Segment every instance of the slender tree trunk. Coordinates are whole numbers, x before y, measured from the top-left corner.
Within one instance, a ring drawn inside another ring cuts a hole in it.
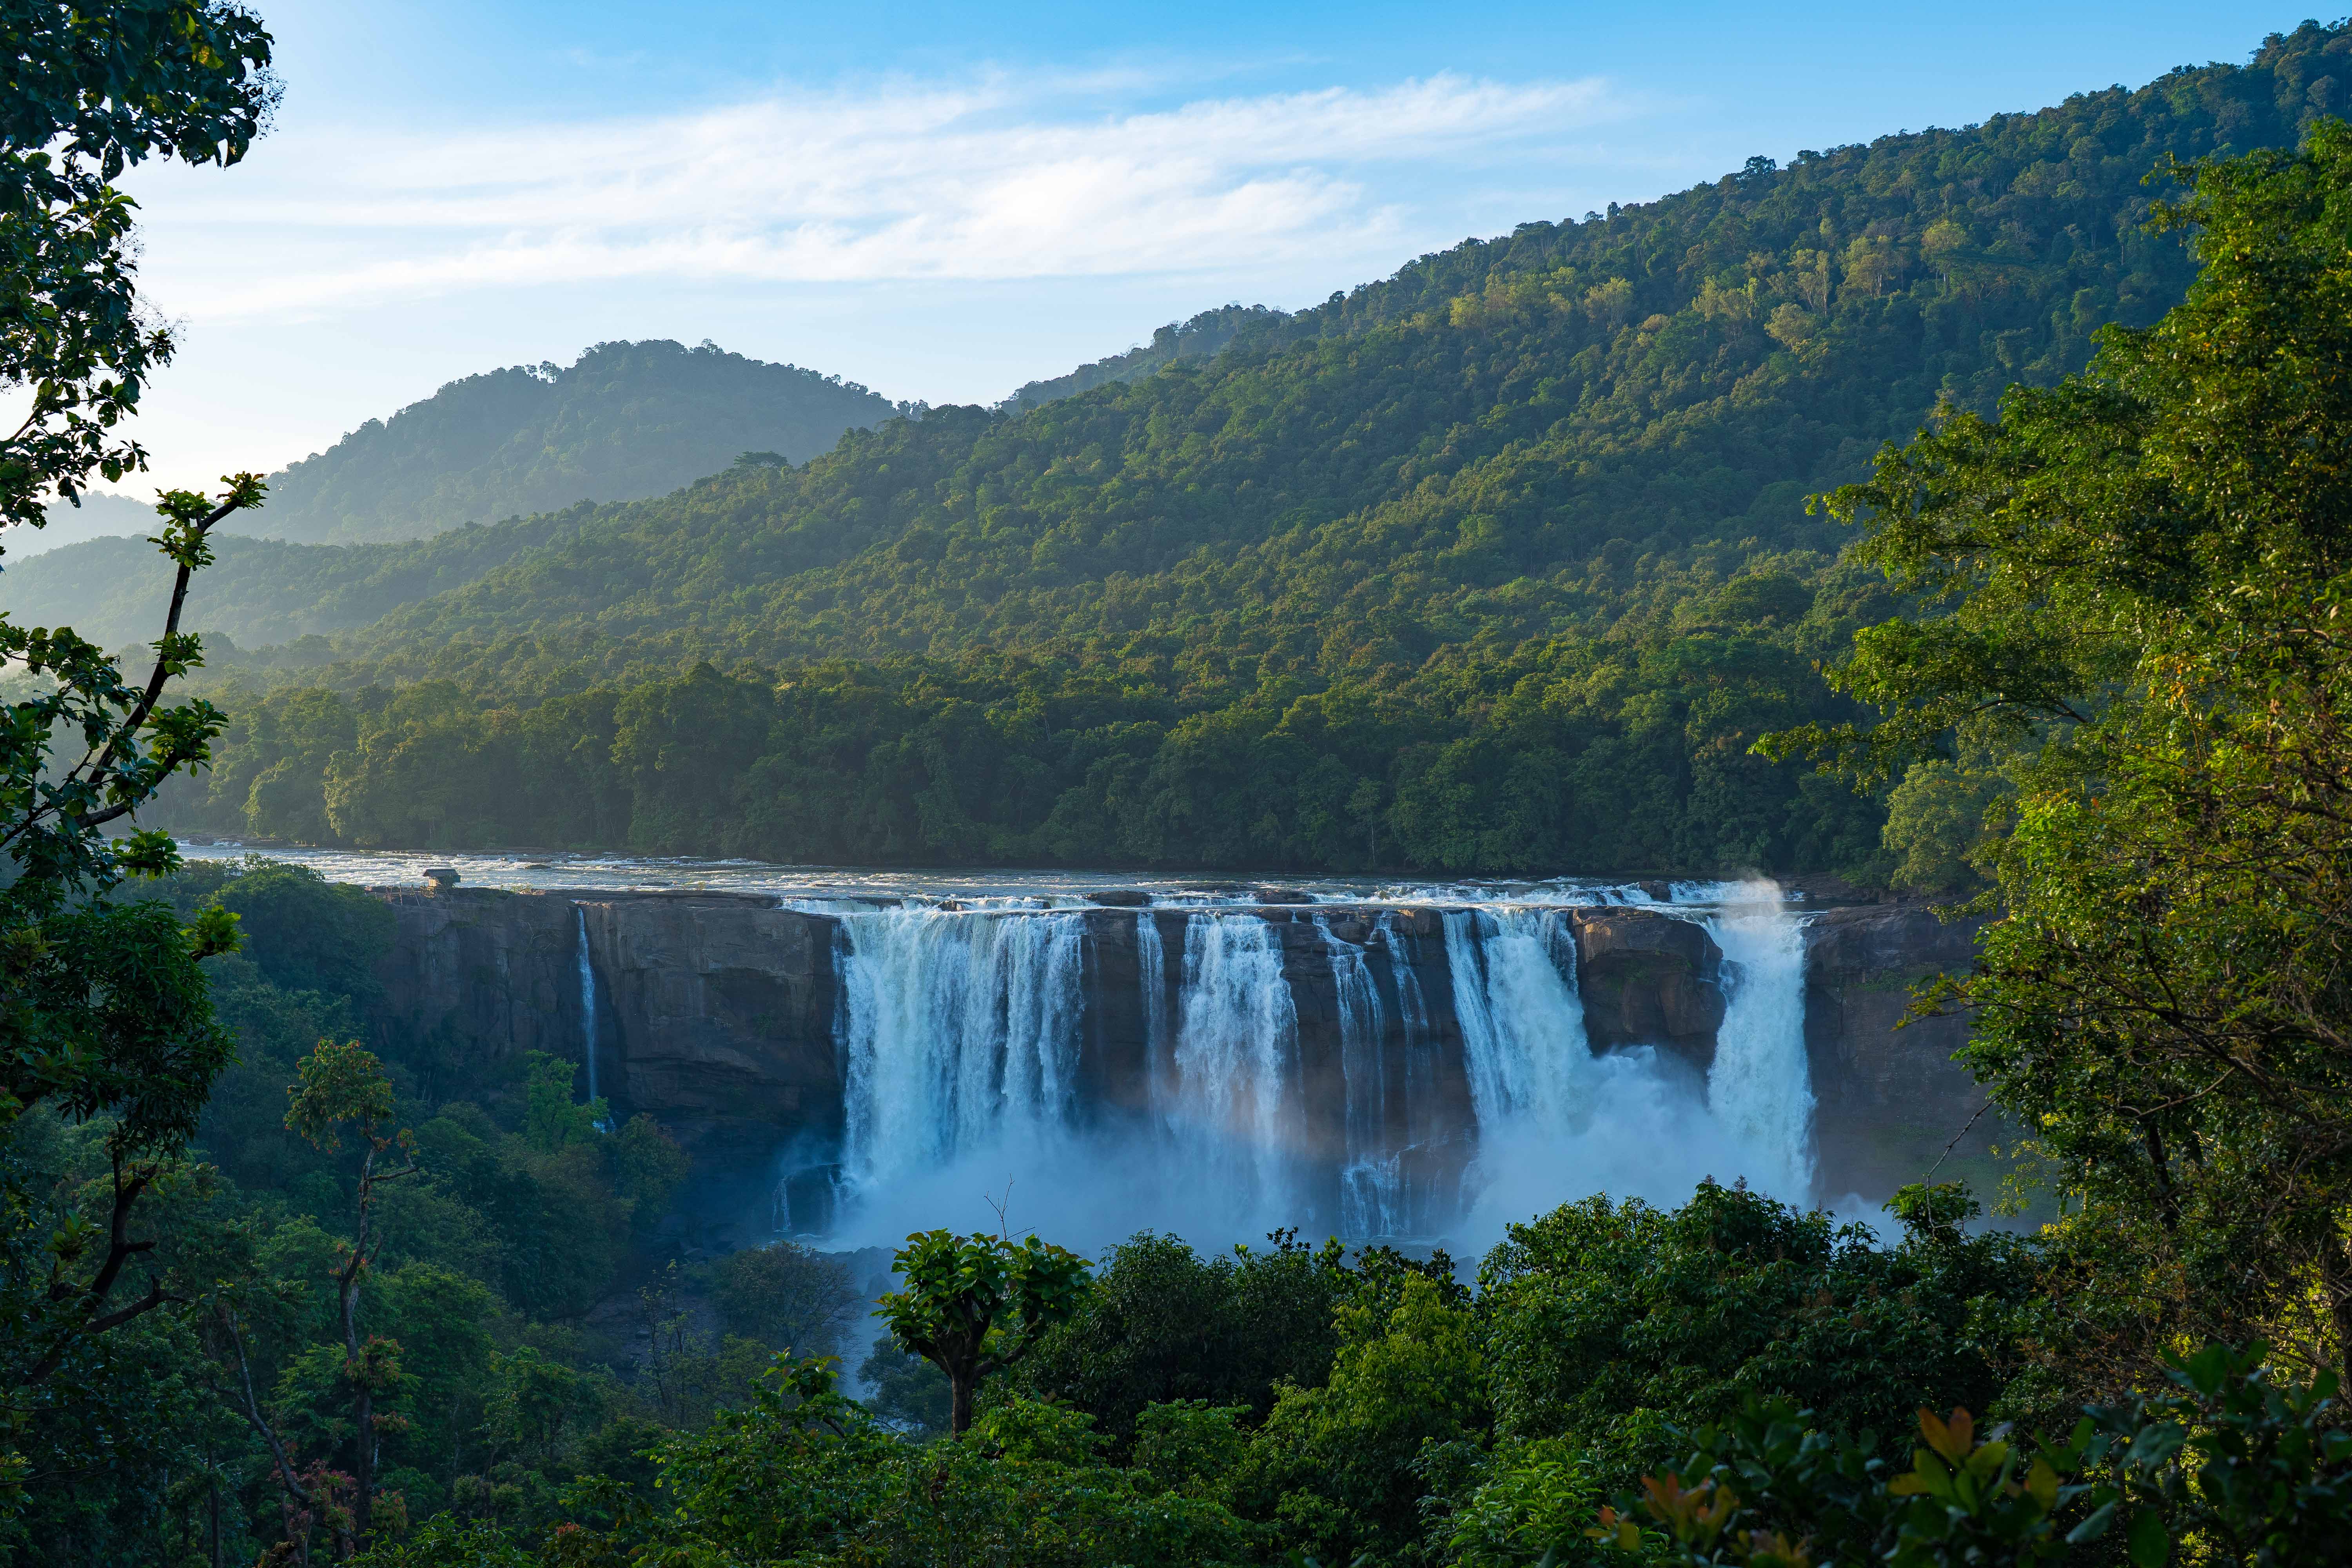
[[[2335,1341],[2334,1351],[2336,1370],[2341,1374],[2352,1374],[2352,1236],[2340,1229],[2335,1240],[2336,1268],[2324,1269],[2322,1282],[2330,1298],[2328,1304]]]
[[[212,1478],[208,1489],[208,1534],[211,1568],[222,1568],[222,1555],[217,1475]]]
[[[254,1388],[249,1363],[244,1351],[241,1333],[226,1306],[215,1308],[236,1357],[239,1375],[240,1412],[268,1448],[282,1489],[281,1512],[287,1541],[295,1547],[296,1560],[307,1568],[310,1559],[310,1540],[313,1517],[324,1512],[311,1492],[303,1487],[279,1438],[262,1415]],[[217,1502],[215,1479],[215,1505],[216,1520]]]
[[[369,1542],[372,1527],[372,1495],[373,1459],[373,1402],[372,1390],[362,1386],[353,1403],[357,1427],[354,1468],[353,1535],[362,1551]]]
[[[375,1154],[372,1149],[363,1159],[358,1186],[358,1216],[354,1249],[341,1279],[341,1314],[347,1352],[347,1367],[359,1373],[353,1387],[354,1432],[352,1535],[356,1549],[364,1551],[371,1542],[373,1458],[373,1389],[366,1378],[373,1377],[373,1368],[363,1368],[357,1314],[360,1281],[369,1263],[371,1205]]]
[[[950,1413],[950,1433],[961,1436],[971,1424],[973,1397],[977,1377],[970,1369],[951,1369],[950,1375],[951,1397]]]

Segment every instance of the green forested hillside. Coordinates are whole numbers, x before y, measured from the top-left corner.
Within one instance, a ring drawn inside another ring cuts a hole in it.
[[[1893,605],[1877,576],[1835,563],[1838,531],[1803,510],[1808,493],[1858,476],[1879,444],[1916,428],[1940,399],[1982,410],[2011,382],[2047,383],[2084,363],[2098,325],[2148,322],[2180,297],[2192,264],[2179,238],[2144,233],[2152,174],[2172,157],[2292,142],[2334,97],[2350,37],[2315,25],[2265,45],[2249,67],[2189,69],[2038,112],[1767,163],[1661,201],[1455,247],[1298,315],[1233,311],[1202,326],[1232,336],[1213,359],[1146,351],[1103,384],[1037,406],[947,410],[857,433],[803,467],[740,468],[653,501],[589,510],[555,542],[351,635],[318,688],[246,693],[218,773],[172,807],[182,823],[375,844],[597,843],[795,859],[1045,859],[1503,870],[1892,868],[1882,807],[1748,754],[1761,731],[1842,712],[1812,668]]]
[[[310,545],[231,535],[218,541],[215,563],[193,580],[189,595],[190,622],[242,645],[279,644],[362,626],[398,607],[462,584],[558,536],[576,511],[462,528],[436,540],[350,545]],[[90,540],[10,563],[0,578],[0,613],[23,625],[71,624],[81,635],[112,649],[152,638],[172,587],[173,568],[144,538],[127,535]]]
[[[595,1094],[604,995],[639,1012],[650,971],[592,963],[590,913],[545,900],[535,957],[579,958],[579,1011],[558,1052],[519,1051],[504,1008],[417,1006],[395,937],[462,938],[436,991],[509,952],[465,936],[488,905],[462,890],[385,900],[270,859],[188,866],[153,832],[108,833],[169,773],[205,763],[214,709],[152,703],[187,645],[163,637],[143,685],[76,639],[10,626],[0,1198],[0,1562],[379,1568],[909,1568],[913,1565],[1559,1568],[2344,1568],[2352,1537],[2352,1440],[2338,1405],[2352,1335],[2352,643],[2351,123],[2322,119],[2303,147],[2200,163],[2156,224],[2195,235],[2200,275],[2152,330],[2109,329],[2086,373],[2003,395],[1997,421],[1952,413],[1827,500],[1859,539],[1840,564],[1742,538],[1636,557],[1606,590],[1622,614],[1515,647],[1467,626],[1406,676],[1323,677],[1315,652],[1235,644],[1222,671],[1171,622],[1167,668],[1144,642],[691,668],[658,680],[659,642],[543,666],[489,643],[467,679],[373,685],[356,665],[236,700],[241,726],[222,772],[255,816],[346,836],[534,825],[643,837],[908,833],[900,848],[1135,843],[1138,830],[1314,833],[1330,784],[1368,837],[1474,824],[1491,780],[1533,833],[1546,798],[1721,833],[1777,785],[1696,746],[1769,712],[1823,709],[1803,661],[1899,589],[1917,595],[1824,673],[1883,708],[1859,729],[1784,729],[1763,742],[1871,782],[1915,763],[1979,810],[1966,858],[1991,882],[1969,969],[1909,989],[1969,1025],[1957,1057],[1996,1115],[2032,1131],[2000,1206],[2050,1216],[2021,1235],[1933,1164],[1886,1200],[1885,1231],[1837,1216],[1797,1173],[1789,1201],[1704,1177],[1679,1209],[1581,1189],[1663,1137],[1740,1154],[1739,1110],[1689,1081],[1498,1111],[1427,1058],[1525,1056],[1411,1029],[1401,1079],[1339,1068],[1426,1141],[1431,1109],[1469,1144],[1470,1235],[1538,1189],[1560,1206],[1503,1227],[1470,1285],[1449,1251],[1275,1228],[1263,1247],[1146,1231],[1085,1258],[998,1209],[995,1233],[920,1228],[888,1258],[800,1247],[765,1189],[834,1138],[822,1074],[771,1131],[662,1072],[677,1129]],[[226,3],[149,13],[21,6],[30,94],[211,120],[178,155],[237,149],[276,100],[259,24]],[[1224,1162],[1128,1157],[1164,1109],[1085,1093],[1087,1075],[1040,1074],[1042,1112],[954,1154],[969,1174],[1027,1153],[1092,1184],[1070,1240],[1094,1241],[1143,1174],[1199,1182]],[[0,116],[0,177],[58,139],[54,118]],[[753,1024],[775,992],[719,968],[684,978]],[[1028,1011],[999,965],[930,1010],[1005,999],[1001,1042]],[[81,395],[147,329],[125,310],[68,387]],[[110,458],[50,450],[15,474],[23,499]],[[1228,1113],[1222,1139],[1278,1168],[1297,1140]],[[184,495],[163,543],[194,565],[215,518]],[[970,1198],[929,1179],[890,1185],[919,1226]],[[42,300],[52,279],[0,246],[0,300]],[[156,146],[137,123],[86,130],[89,161]],[[88,208],[27,202],[20,233],[53,241]],[[880,1217],[845,1161],[842,1242]],[[1213,1122],[1234,1099],[1185,1083],[1175,1110]],[[1295,1053],[1278,1101],[1335,1083]],[[1900,1050],[1874,1064],[1895,1089],[1928,1065]],[[958,1113],[989,1110],[986,1076],[957,1085]],[[772,494],[740,474],[705,499]],[[534,679],[505,701],[478,671]]]
[[[722,468],[744,450],[772,451],[799,461],[828,449],[846,427],[877,424],[904,411],[862,386],[797,367],[759,362],[705,344],[690,350],[670,341],[596,344],[570,366],[516,366],[464,378],[383,421],[371,420],[330,448],[273,475],[267,506],[242,524],[249,531],[297,542],[338,543],[420,538],[464,524],[567,507],[583,499],[615,501],[656,495]]]
[[[1234,304],[1202,313],[1181,323],[1171,322],[1156,330],[1150,342],[1081,366],[1066,375],[1024,384],[999,406],[1010,410],[1025,409],[1115,382],[1130,381],[1156,371],[1177,360],[1212,357],[1234,342],[1244,330],[1278,320],[1280,314],[1263,305],[1245,307]]]

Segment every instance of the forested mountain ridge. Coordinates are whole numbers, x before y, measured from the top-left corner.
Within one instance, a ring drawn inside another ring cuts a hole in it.
[[[215,563],[192,580],[188,600],[190,621],[240,645],[281,644],[363,626],[399,606],[456,587],[556,538],[588,509],[583,507],[485,526],[468,525],[433,540],[342,545],[299,544],[233,534],[217,538]],[[173,568],[142,536],[91,539],[9,564],[0,578],[0,613],[24,625],[68,621],[83,636],[112,649],[135,646],[152,636],[173,585]]]
[[[383,421],[370,420],[332,447],[272,475],[270,494],[262,510],[239,521],[243,531],[301,542],[359,542],[425,537],[460,525],[566,508],[583,499],[614,502],[657,495],[724,467],[743,450],[769,450],[799,461],[829,448],[844,430],[908,412],[858,384],[795,366],[762,363],[706,344],[694,349],[657,340],[596,344],[572,364],[509,367],[459,379]]]
[[[2203,67],[2035,112],[1768,163],[1654,203],[1458,247],[1300,314],[1239,312],[1227,346],[1021,411],[952,409],[856,433],[803,468],[740,468],[653,501],[593,509],[565,539],[350,636],[311,703],[351,740],[229,753],[193,822],[268,830],[249,784],[284,763],[310,833],[368,843],[592,842],[814,859],[1071,859],[1446,869],[1822,868],[1885,876],[1882,810],[1747,754],[1763,730],[1841,712],[1811,668],[1892,606],[1873,575],[1832,564],[1838,531],[1803,511],[1806,494],[1858,476],[1882,441],[1909,433],[1941,399],[1982,411],[2013,381],[2046,384],[2084,363],[2099,324],[2147,322],[2180,298],[2191,263],[2179,239],[2142,229],[2166,159],[2293,142],[2336,94],[2347,35],[2313,26],[2265,44],[2247,68]],[[455,684],[402,695],[368,686],[437,678]],[[499,782],[540,768],[520,801]]]
[[[1686,354],[1635,363],[1676,315],[1604,323],[1633,285],[1563,287],[1576,415],[1485,447],[1477,412],[1538,403],[1453,340],[1510,318],[1488,284],[1360,333],[1139,373],[1074,398],[1078,424],[978,421],[963,457],[887,428],[846,471],[879,500],[800,541],[845,611],[899,618],[824,634],[954,651],[672,667],[686,641],[605,646],[598,617],[697,564],[691,544],[632,583],[591,549],[647,509],[584,508],[506,567],[580,608],[561,646],[527,631],[448,648],[444,678],[386,685],[349,661],[263,690],[214,682],[236,720],[170,687],[198,650],[170,621],[132,668],[79,637],[9,623],[0,1143],[0,1563],[552,1568],[627,1563],[1199,1565],[1975,1568],[2346,1567],[2352,1450],[2337,1401],[2352,1339],[2352,124],[2327,116],[2336,32],[2268,52],[2303,143],[2200,163],[2156,228],[2194,238],[2197,277],[2152,328],[2103,330],[2088,371],[1937,420],[1825,500],[1854,544],[1727,532],[1780,430],[1800,473],[1884,409],[1793,422],[1732,331],[1760,321],[1797,364],[1833,331],[1710,275]],[[45,0],[12,9],[0,377],[43,386],[0,460],[0,517],[136,459],[119,428],[173,344],[131,288],[138,245],[108,174],[150,158],[235,164],[280,100],[271,38],[236,0],[104,7]],[[1491,905],[1471,889],[1393,886],[1373,910],[771,909],[722,891],[366,889],[254,855],[193,864],[136,812],[195,769],[187,814],[358,843],[478,843],[493,835],[779,853],[1579,870],[1662,854],[1694,868],[1829,864],[1939,847],[1983,891],[1980,921],[1742,889],[1680,911]],[[981,646],[934,568],[958,556],[1112,630]],[[709,556],[775,526],[790,477],[755,462],[671,499]],[[262,499],[253,476],[168,501],[157,547],[197,572],[217,520]],[[2002,1226],[1952,1168],[1983,1118],[2004,1126]],[[1243,421],[1149,429],[1178,377],[1244,399]],[[1082,555],[1166,550],[1176,565],[1088,583]],[[871,559],[906,565],[904,603],[855,593]],[[1921,333],[1885,340],[1879,384],[1907,386]],[[1885,1038],[1907,995],[1943,1016],[1931,1038]],[[1398,437],[1462,410],[1436,451],[1391,463]],[[1101,438],[1031,473],[1039,430]],[[992,1170],[996,1229],[956,1232]],[[690,637],[793,637],[714,616]],[[237,663],[283,674],[331,644]],[[1134,586],[1134,628],[1094,604]]]
[[[370,649],[576,628],[731,657],[950,653],[961,647],[1111,636],[1197,610],[1234,612],[1234,587],[1269,609],[1304,578],[1351,590],[1406,565],[1436,593],[1407,612],[1423,624],[1517,578],[1552,587],[1564,568],[1581,579],[1603,550],[1634,557],[1754,537],[1764,549],[1833,545],[1834,531],[1803,517],[1806,493],[1854,474],[1881,440],[1908,433],[1940,396],[1983,410],[2011,381],[2047,382],[2083,362],[2099,323],[2148,321],[2179,296],[2189,265],[2178,239],[2141,234],[2152,167],[2226,145],[2292,142],[2300,114],[2280,110],[2295,54],[2283,40],[2270,66],[2180,72],[2138,92],[2107,91],[1969,131],[1924,132],[1744,173],[1594,223],[1526,225],[1507,239],[1466,243],[1313,310],[1243,324],[1225,352],[1013,414],[941,410],[922,424],[860,433],[821,461],[600,515],[557,557],[531,561],[394,618],[364,640]],[[1512,636],[1562,629],[1564,617],[1514,612]],[[2315,55],[2342,41],[2314,29]]]
[[[1135,380],[1178,360],[1213,357],[1234,341],[1244,328],[1283,319],[1285,314],[1262,305],[1245,307],[1234,303],[1157,329],[1150,342],[1079,367],[1065,375],[1025,384],[998,406],[1008,411],[1022,410],[1115,382]]]

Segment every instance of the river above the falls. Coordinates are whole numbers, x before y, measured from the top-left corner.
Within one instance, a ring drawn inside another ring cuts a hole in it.
[[[462,886],[565,892],[695,890],[769,894],[787,904],[812,907],[956,903],[1006,909],[1087,908],[1098,894],[1141,892],[1156,906],[1205,907],[1292,903],[1465,905],[1508,903],[1551,906],[1653,903],[1705,906],[1751,894],[1756,884],[1591,879],[1428,880],[1370,878],[1268,877],[1094,870],[1029,870],[784,866],[753,860],[514,851],[458,854],[325,848],[222,839],[181,841],[182,854],[191,860],[235,859],[250,853],[310,868],[331,880],[383,888],[422,885],[429,868],[455,869]]]

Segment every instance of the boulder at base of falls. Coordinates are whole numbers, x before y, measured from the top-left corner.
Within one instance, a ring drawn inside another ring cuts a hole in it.
[[[1646,1044],[1668,1047],[1703,1071],[1710,1066],[1726,1003],[1718,981],[1720,952],[1705,929],[1693,921],[1634,908],[1609,908],[1576,911],[1579,973],[1588,1040],[1595,1050]]]

